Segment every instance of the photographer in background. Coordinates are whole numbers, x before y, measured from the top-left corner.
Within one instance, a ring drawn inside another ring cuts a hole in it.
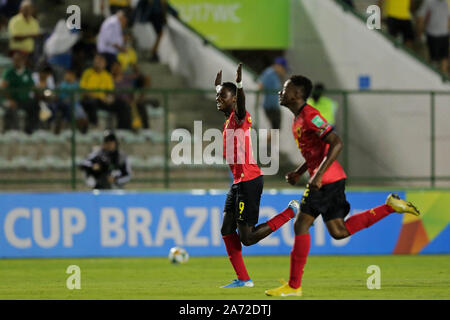
[[[127,156],[119,151],[119,144],[116,135],[111,131],[107,130],[104,134],[103,142],[101,148],[95,150],[82,162],[80,166],[86,173],[86,184],[93,189],[115,189],[122,188],[124,184],[130,181],[131,173],[131,168]]]

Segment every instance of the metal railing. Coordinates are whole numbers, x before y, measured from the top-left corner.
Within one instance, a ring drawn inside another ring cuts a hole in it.
[[[437,156],[438,146],[436,142],[437,134],[437,110],[450,110],[450,104],[446,105],[446,97],[450,97],[450,91],[390,90],[369,90],[365,91],[353,90],[328,90],[325,94],[335,99],[340,104],[337,126],[344,143],[344,147],[340,160],[348,175],[348,179],[351,184],[360,184],[369,185],[373,184],[390,185],[396,181],[408,185],[415,182],[427,187],[438,187],[438,182],[450,182],[450,174],[437,174]],[[350,146],[352,146],[351,123],[352,110],[364,110],[364,105],[358,105],[350,100],[370,95],[377,97],[375,100],[393,96],[406,97],[428,97],[429,104],[428,109],[429,117],[427,121],[429,128],[429,174],[416,176],[411,174],[406,176],[392,175],[359,175],[355,173],[351,159],[355,153],[351,154]],[[142,177],[135,175],[131,182],[143,184],[145,188],[151,188],[156,184],[165,189],[169,189],[176,183],[185,183],[188,188],[192,183],[229,182],[229,177],[217,175],[210,177],[201,176],[183,177],[173,177],[174,168],[171,164],[170,154],[171,136],[171,130],[177,128],[171,124],[171,117],[175,121],[186,116],[180,108],[174,109],[171,100],[179,96],[187,96],[196,95],[201,99],[210,98],[212,109],[215,104],[212,99],[215,94],[214,90],[208,89],[144,89],[140,91],[153,96],[161,96],[162,119],[157,122],[162,122],[163,148],[161,154],[164,159],[164,165],[156,170],[160,173],[154,177]],[[76,161],[78,144],[77,137],[81,134],[77,130],[74,112],[76,102],[80,94],[100,90],[67,90],[57,89],[54,94],[64,92],[70,94],[72,115],[70,143],[70,174],[63,177],[44,177],[34,178],[27,175],[28,171],[23,170],[15,177],[5,177],[6,170],[0,168],[0,183],[5,188],[13,184],[30,188],[34,185],[44,185],[59,184],[68,189],[77,190],[82,183]],[[246,90],[246,95],[255,97],[254,110],[259,110],[253,116],[253,125],[258,128],[263,112],[260,103],[263,94],[276,92],[266,92],[254,90]],[[122,89],[104,93],[136,92],[138,91]],[[280,181],[284,179],[279,176],[267,177],[269,181]],[[444,104],[436,102],[438,97],[444,97]],[[186,172],[197,169],[186,167]],[[441,146],[450,150],[450,145]],[[292,164],[292,169],[299,164]],[[4,89],[0,94],[5,96]],[[202,169],[208,168],[205,164]]]

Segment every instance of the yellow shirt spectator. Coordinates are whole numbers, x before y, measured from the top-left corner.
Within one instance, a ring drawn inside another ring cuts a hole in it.
[[[114,90],[114,82],[112,76],[109,72],[105,70],[98,72],[93,68],[87,68],[83,73],[80,82],[80,88],[85,89],[89,89]],[[88,93],[90,97],[94,98],[103,99],[106,97],[106,93],[102,92],[92,92]]]
[[[111,6],[117,6],[126,7],[130,5],[130,0],[109,0],[110,7]]]
[[[36,35],[40,33],[40,29],[38,21],[34,17],[30,16],[27,20],[21,12],[10,19],[8,26],[8,31],[10,39],[9,46],[10,50],[18,50],[23,51],[29,53],[33,52],[35,43],[33,38],[28,38],[24,40],[20,41],[13,40],[13,37],[17,36],[30,35]]]
[[[386,15],[393,18],[405,20],[410,20],[411,18],[410,6],[411,0],[385,0],[385,7]]]
[[[117,59],[121,65],[123,70],[125,71],[131,66],[129,65],[133,65],[137,64],[137,56],[136,52],[133,48],[129,47],[128,47],[125,52],[121,52],[118,54]]]

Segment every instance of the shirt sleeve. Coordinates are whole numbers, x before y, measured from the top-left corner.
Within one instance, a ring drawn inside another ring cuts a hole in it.
[[[32,72],[32,79],[35,85],[38,85],[39,83],[39,76],[38,72],[34,72],[33,74]]]
[[[425,0],[420,7],[417,12],[417,16],[423,18],[425,17],[429,9],[429,0]]]
[[[10,72],[10,69],[5,69],[2,74],[1,77],[2,82],[4,81],[8,81]]]
[[[321,139],[325,138],[327,134],[331,132],[333,130],[333,126],[329,124],[325,118],[318,112],[314,112],[308,117],[306,122],[307,126],[307,130],[310,130],[318,135]]]
[[[123,163],[121,163],[120,170],[118,170],[118,174],[114,177],[118,186],[122,186],[126,183],[128,183],[131,179],[132,172],[130,163],[129,158],[125,156],[123,160]]]
[[[105,89],[110,90],[114,90],[114,81],[111,74],[110,73],[106,73]]]
[[[271,88],[271,84],[269,72],[268,74],[267,70],[265,71],[264,71],[258,79],[259,82],[262,83],[263,87],[266,89],[267,89]]]
[[[9,21],[8,26],[8,31],[9,35],[13,37],[17,35],[19,33],[16,27],[17,20],[14,17]]]

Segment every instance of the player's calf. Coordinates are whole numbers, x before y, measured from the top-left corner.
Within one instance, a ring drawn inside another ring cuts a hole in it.
[[[291,200],[289,203],[287,208],[283,211],[274,217],[267,221],[267,223],[272,230],[272,231],[276,231],[278,229],[286,223],[291,219],[298,215],[300,211],[300,205],[299,201],[295,200]]]
[[[308,233],[310,228],[313,224],[315,219],[314,218],[314,217],[308,214],[301,212],[297,217],[294,223],[294,231],[295,235],[299,235],[306,234]]]

